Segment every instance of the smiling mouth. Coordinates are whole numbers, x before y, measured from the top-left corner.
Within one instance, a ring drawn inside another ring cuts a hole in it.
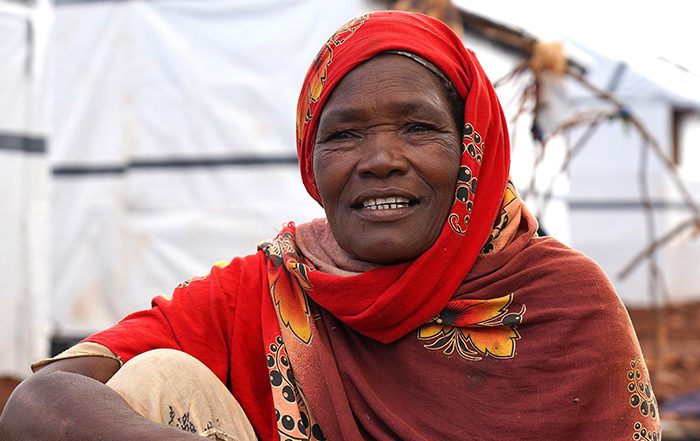
[[[361,208],[369,210],[386,210],[407,208],[415,204],[417,202],[413,202],[407,198],[398,196],[390,196],[392,197],[380,198],[373,198],[362,201],[357,208]]]

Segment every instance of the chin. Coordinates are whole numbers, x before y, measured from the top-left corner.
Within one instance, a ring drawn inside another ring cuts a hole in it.
[[[396,264],[413,260],[421,255],[427,248],[418,250],[414,249],[406,249],[388,244],[382,244],[374,247],[370,250],[355,250],[351,254],[356,258],[363,261],[384,265]]]
[[[410,229],[404,229],[400,231],[389,231],[382,229],[373,231],[369,229],[361,232],[356,230],[340,228],[341,235],[334,235],[339,246],[346,252],[358,260],[376,264],[385,265],[400,263],[416,259],[432,245],[439,235],[440,231],[424,231],[420,234],[410,234]]]

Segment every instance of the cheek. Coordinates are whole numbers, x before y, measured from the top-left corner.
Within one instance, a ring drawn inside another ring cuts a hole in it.
[[[446,145],[431,156],[432,160],[426,162],[426,157],[422,158],[423,175],[430,185],[434,188],[439,200],[451,200],[453,196],[458,177],[461,157],[459,149],[452,144]]]
[[[452,173],[444,176],[440,183],[436,193],[437,203],[440,208],[441,213],[439,214],[446,216],[455,199],[455,191],[457,180],[457,173]]]
[[[458,171],[460,162],[456,156],[452,156],[447,160],[438,162],[434,166],[433,172],[430,175],[428,183],[433,189],[435,197],[437,210],[434,216],[446,217],[450,208],[454,202],[455,196],[455,192],[458,176]]]
[[[335,205],[344,187],[346,172],[343,167],[344,163],[336,159],[324,158],[314,158],[314,174],[317,188],[324,208],[328,208]]]

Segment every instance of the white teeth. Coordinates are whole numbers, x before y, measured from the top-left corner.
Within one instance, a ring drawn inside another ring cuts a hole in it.
[[[362,206],[367,209],[374,210],[394,209],[407,207],[410,203],[409,199],[402,197],[397,197],[391,196],[393,197],[370,199],[366,200],[362,202]]]

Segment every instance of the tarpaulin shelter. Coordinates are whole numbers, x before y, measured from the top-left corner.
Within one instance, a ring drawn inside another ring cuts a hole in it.
[[[47,27],[38,24],[48,5],[41,2],[16,2],[0,1],[0,190],[0,359],[0,376],[24,376],[28,371],[28,363],[45,354],[49,329],[47,325],[48,303],[46,294],[51,276],[49,262],[49,189],[50,171],[46,144],[47,132],[46,31]]]

